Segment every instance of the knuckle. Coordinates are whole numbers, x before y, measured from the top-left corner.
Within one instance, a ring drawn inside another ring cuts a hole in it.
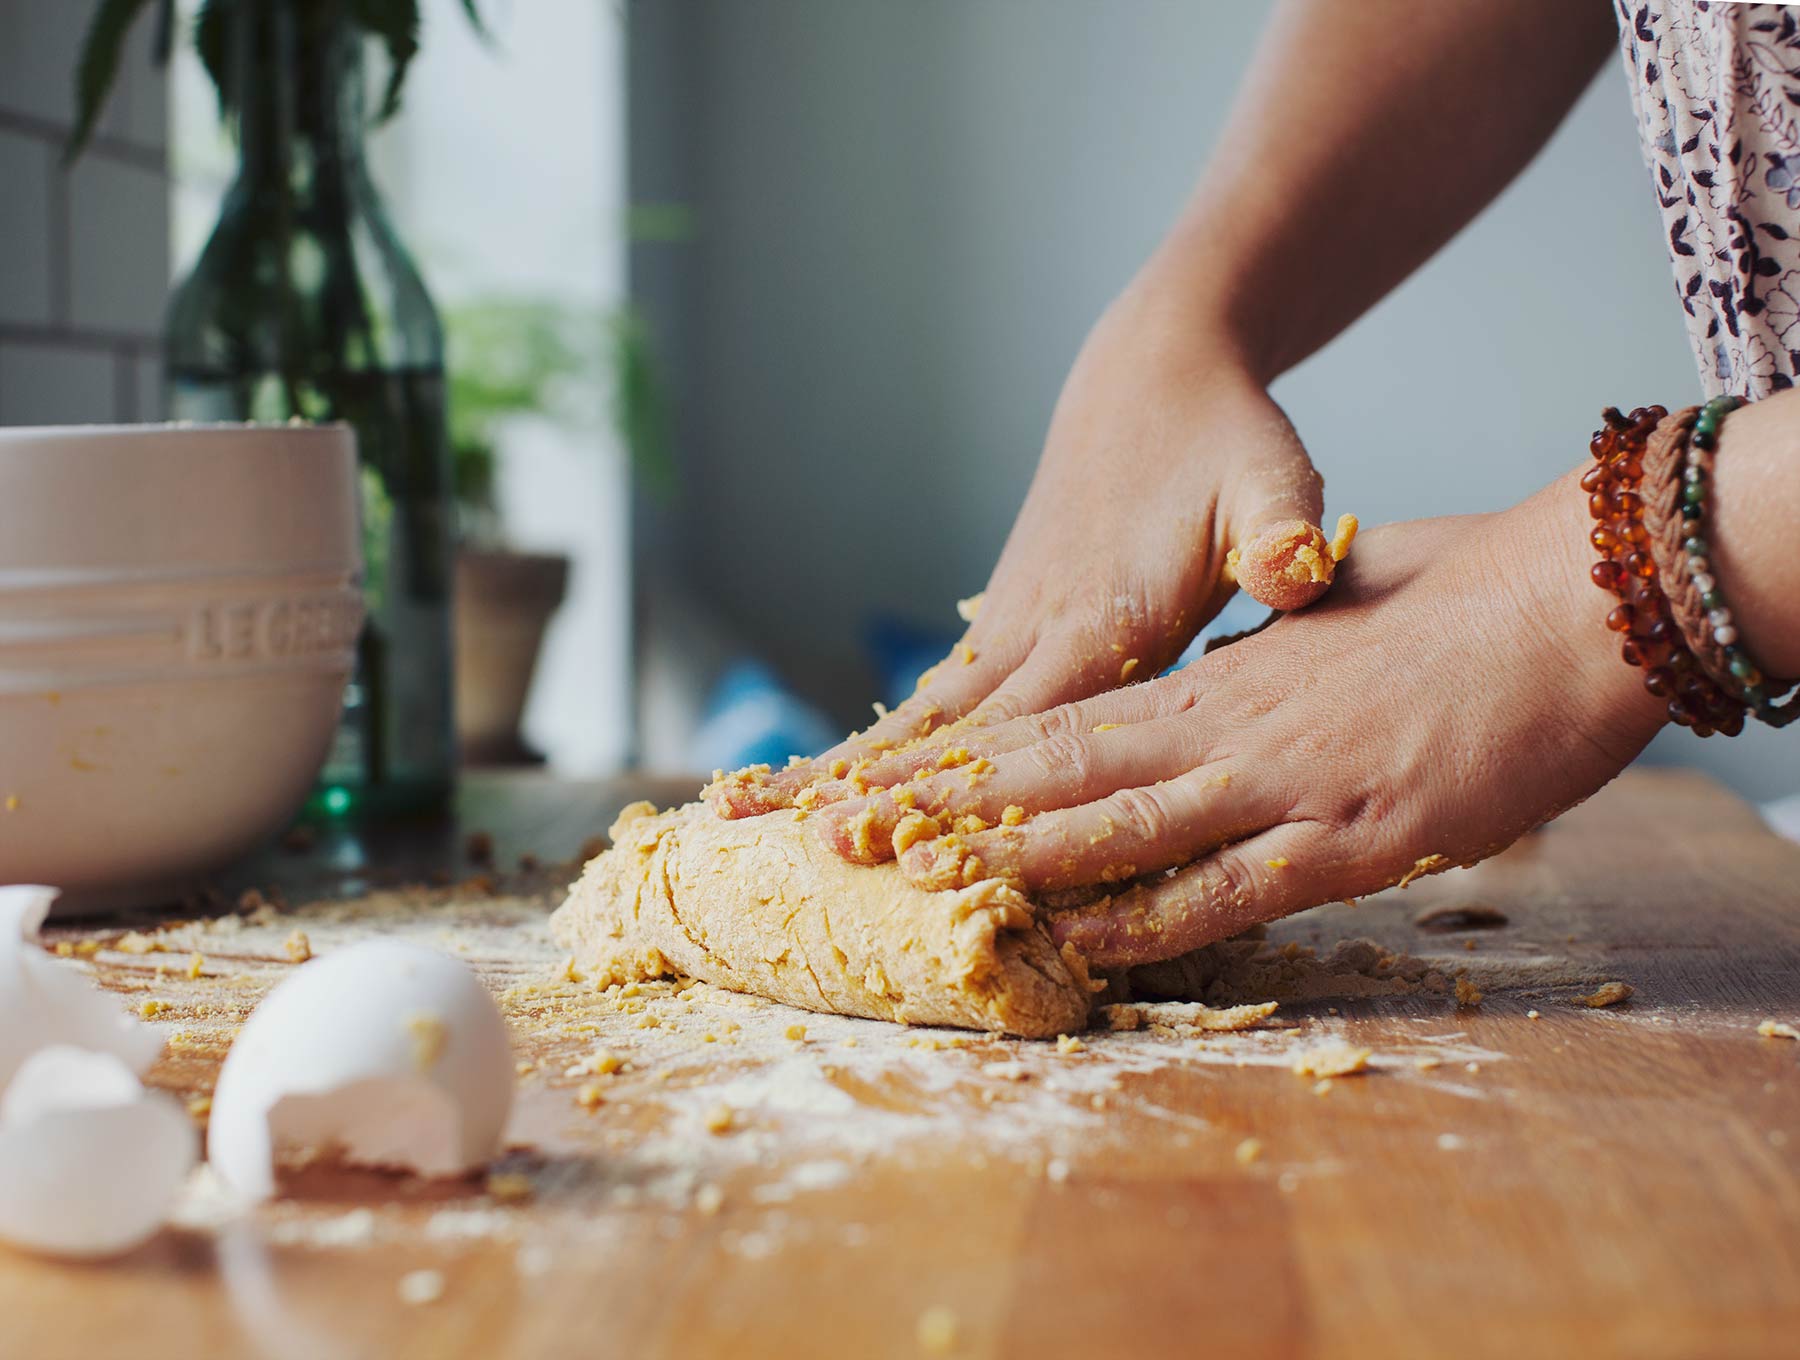
[[[1002,691],[990,696],[981,703],[973,715],[977,726],[992,727],[1024,716],[1029,711],[1023,696],[1013,691]]]
[[[1085,781],[1091,765],[1091,757],[1086,740],[1068,731],[1049,736],[1024,752],[1035,773],[1046,781],[1079,785]]]
[[[1076,705],[1063,705],[1034,715],[1026,720],[1040,742],[1079,734],[1085,730],[1080,724],[1079,713]]]
[[[1172,829],[1173,819],[1164,797],[1155,788],[1132,788],[1118,791],[1104,801],[1106,813],[1128,834],[1144,842],[1157,842],[1166,838]]]

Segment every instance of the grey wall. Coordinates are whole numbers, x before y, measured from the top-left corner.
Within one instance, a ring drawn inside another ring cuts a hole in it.
[[[1160,235],[1201,167],[1266,11],[1259,6],[1155,0],[642,0],[632,10],[633,191],[640,198],[691,200],[700,228],[691,243],[639,248],[634,279],[661,330],[683,401],[684,499],[643,527],[651,571],[684,582],[846,721],[867,710],[856,630],[874,608],[947,622],[952,600],[981,586],[1023,494],[1056,392],[1086,328]],[[1355,509],[1368,522],[1508,505],[1578,459],[1601,404],[1685,400],[1697,391],[1619,69],[1610,63],[1545,154],[1491,210],[1373,314],[1276,388],[1327,477],[1332,510]],[[1707,743],[1667,737],[1655,754],[1704,763],[1759,796],[1800,787],[1800,732]]]
[[[73,78],[81,37],[94,6],[69,0],[6,0],[0,7],[0,424],[53,424],[158,419],[162,408],[159,339],[169,273],[165,83],[147,59],[153,22],[138,22],[109,105],[87,154],[70,170],[62,165],[63,144],[73,120]]]

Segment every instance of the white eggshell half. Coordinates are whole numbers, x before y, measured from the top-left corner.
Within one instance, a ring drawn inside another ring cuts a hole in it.
[[[4,1087],[31,1053],[55,1043],[116,1055],[136,1075],[145,1071],[161,1052],[164,1041],[155,1029],[140,1022],[74,966],[48,957],[37,944],[37,934],[58,892],[53,888],[29,885],[0,887],[0,1087]]]
[[[49,1254],[82,1258],[113,1256],[130,1250],[158,1232],[197,1158],[197,1133],[183,1109],[166,1094],[146,1090],[128,1065],[115,1055],[58,1045],[40,1049],[21,1065],[0,1102],[0,1239]]]
[[[242,1194],[262,1199],[276,1192],[278,1165],[287,1159],[333,1154],[352,1164],[407,1170],[430,1177],[461,1174],[489,1161],[499,1145],[513,1097],[514,1069],[505,1024],[491,996],[466,964],[447,954],[413,944],[378,939],[336,950],[302,966],[267,997],[246,1022],[225,1060],[213,1096],[208,1138],[210,1160],[223,1181]]]

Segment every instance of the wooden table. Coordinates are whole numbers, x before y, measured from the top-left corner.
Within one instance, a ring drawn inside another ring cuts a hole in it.
[[[1080,1051],[806,1015],[704,989],[607,998],[563,975],[541,923],[563,874],[533,875],[167,933],[168,955],[102,951],[93,965],[106,986],[167,1000],[171,1051],[152,1079],[187,1097],[206,1091],[236,1020],[289,967],[274,943],[297,924],[323,949],[377,931],[429,938],[469,956],[501,997],[526,1061],[504,1172],[530,1179],[529,1201],[493,1196],[478,1182],[433,1187],[361,1172],[308,1172],[283,1202],[237,1215],[190,1196],[175,1227],[123,1262],[78,1268],[0,1252],[0,1353],[22,1357],[861,1356],[1771,1356],[1800,1350],[1800,1043],[1757,1035],[1764,1017],[1800,1024],[1800,849],[1769,836],[1751,810],[1697,775],[1638,772],[1490,864],[1284,923],[1274,937],[1321,948],[1358,935],[1468,975],[1487,996],[1472,1008],[1429,990],[1283,1006],[1267,1032],[1210,1036],[1091,1034]],[[495,834],[499,861],[568,855],[640,786],[557,784],[541,779],[475,782],[464,815]],[[300,890],[385,872],[470,874],[456,831],[380,848],[339,843],[257,865],[263,886]],[[1317,1087],[1290,1070],[1295,1055],[1340,1038],[1375,1050],[1374,1070]],[[1424,910],[1456,904],[1498,907],[1507,924],[1445,933],[1414,924]],[[403,1274],[440,1271],[442,1298],[411,1307],[397,1297]],[[1637,989],[1624,1005],[1592,1010],[1577,999],[1613,978]],[[614,1077],[570,1074],[599,1044],[629,1060]],[[206,958],[200,982],[174,966],[193,948]],[[114,940],[118,927],[57,933]]]

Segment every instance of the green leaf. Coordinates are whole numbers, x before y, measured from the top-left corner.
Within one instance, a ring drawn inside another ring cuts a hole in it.
[[[157,25],[153,47],[154,60],[159,67],[166,68],[172,56],[175,24],[175,0],[160,0],[157,17]]]
[[[375,122],[386,122],[399,110],[401,91],[411,63],[419,51],[420,14],[417,0],[351,0],[347,10],[353,22],[382,43],[386,50],[390,66],[388,81]]]
[[[232,66],[230,47],[230,25],[233,0],[203,0],[193,24],[193,40],[196,52],[213,83],[217,96],[221,119],[229,119],[235,106],[230,87]]]
[[[483,41],[491,40],[491,33],[486,27],[478,9],[477,0],[462,0],[462,7],[471,25],[476,33]]]
[[[673,497],[678,481],[672,449],[668,399],[652,347],[648,325],[634,309],[623,307],[612,318],[613,410],[614,425],[641,485],[657,500],[666,502]]]
[[[102,0],[85,37],[76,73],[75,84],[77,119],[65,147],[64,165],[72,164],[86,147],[115,80],[124,42],[140,12],[151,0]]]

